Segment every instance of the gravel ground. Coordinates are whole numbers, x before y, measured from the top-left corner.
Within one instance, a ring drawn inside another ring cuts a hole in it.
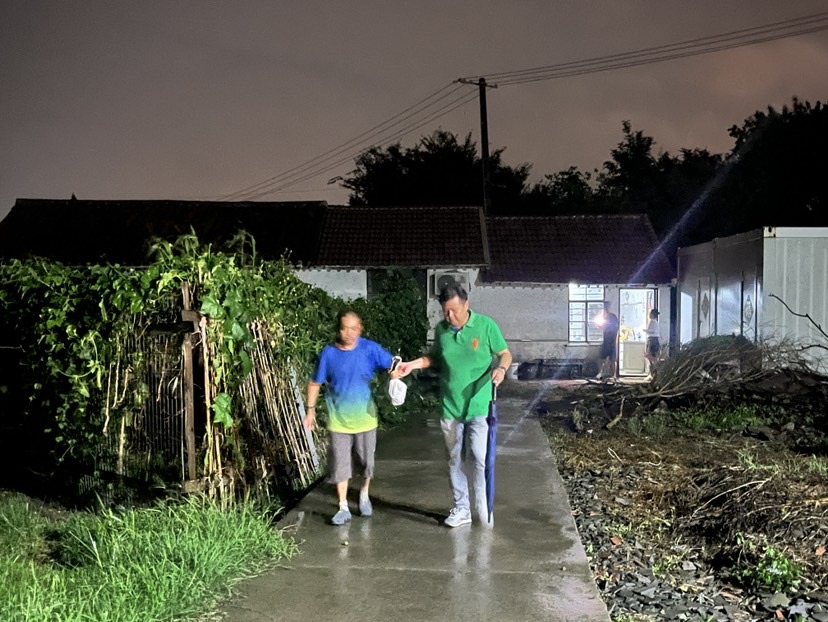
[[[828,590],[812,577],[827,575],[823,546],[813,547],[814,542],[828,543],[828,526],[819,522],[819,517],[788,532],[802,540],[800,550],[785,550],[791,555],[810,556],[797,588],[786,593],[746,587],[731,576],[732,559],[717,538],[732,540],[731,523],[741,530],[752,526],[757,532],[765,520],[760,513],[752,524],[738,511],[740,501],[754,508],[759,497],[778,494],[783,490],[766,484],[767,492],[755,479],[740,485],[745,495],[721,506],[717,523],[688,520],[694,508],[710,511],[717,503],[699,503],[700,482],[710,487],[706,498],[713,501],[734,489],[730,473],[735,467],[729,464],[739,447],[754,447],[749,440],[737,439],[732,447],[717,439],[683,438],[674,437],[651,439],[621,424],[611,432],[597,429],[601,422],[579,422],[583,433],[576,433],[571,421],[574,395],[571,388],[549,387],[544,398],[537,402],[536,412],[550,437],[582,541],[590,559],[595,580],[614,621],[678,620],[703,621],[791,620],[828,622]],[[817,499],[828,496],[828,488],[807,491]],[[775,486],[794,486],[775,475],[772,482]],[[684,488],[693,489],[696,497],[684,500]],[[723,533],[710,533],[713,524]]]

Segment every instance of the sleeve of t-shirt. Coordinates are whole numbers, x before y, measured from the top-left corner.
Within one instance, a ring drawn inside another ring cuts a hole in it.
[[[375,369],[389,369],[393,358],[391,354],[381,346],[375,343],[374,348]]]
[[[311,377],[311,381],[317,384],[324,384],[327,382],[329,361],[329,352],[327,346],[321,353],[315,370]]]
[[[489,342],[492,353],[500,352],[508,348],[508,344],[506,342],[498,325],[492,320],[489,330]]]

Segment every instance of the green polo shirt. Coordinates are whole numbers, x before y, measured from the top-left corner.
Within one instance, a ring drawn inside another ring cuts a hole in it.
[[[490,317],[470,311],[469,321],[457,332],[448,321],[442,321],[436,326],[434,342],[428,358],[439,368],[443,418],[463,420],[486,415],[492,395],[491,371],[493,355],[508,348],[507,344],[499,328]]]

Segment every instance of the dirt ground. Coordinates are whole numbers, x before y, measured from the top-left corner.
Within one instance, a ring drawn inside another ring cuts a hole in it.
[[[571,500],[598,585],[607,595],[631,573],[646,569],[689,591],[711,590],[715,582],[717,599],[756,612],[763,600],[773,619],[798,619],[786,607],[797,601],[828,603],[828,457],[813,450],[825,447],[823,432],[809,416],[807,425],[793,412],[764,425],[732,425],[720,430],[695,429],[663,403],[652,412],[635,411],[628,401],[626,415],[619,416],[618,400],[632,396],[607,385],[576,381],[547,384],[542,398],[536,402],[534,410],[548,434]],[[793,586],[774,583],[778,575],[795,567],[797,575]],[[781,591],[791,597],[785,606],[768,605],[769,595]]]

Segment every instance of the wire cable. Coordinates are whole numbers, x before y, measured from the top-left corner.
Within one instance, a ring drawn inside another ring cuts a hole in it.
[[[684,41],[582,60],[513,71],[485,74],[488,80],[496,81],[499,86],[562,78],[689,57],[822,31],[828,29],[828,12],[815,14],[754,27]],[[474,78],[460,78],[468,81]]]
[[[506,86],[558,79],[644,65],[690,57],[828,30],[828,11],[771,23],[668,44],[586,59],[511,71],[485,74],[485,81],[496,81],[498,86]],[[476,89],[454,97],[459,91],[478,78],[466,77],[442,87],[422,100],[349,140],[282,173],[223,196],[219,200],[250,200],[283,191],[297,184],[337,168],[368,149],[387,146],[402,137],[476,99]],[[438,107],[446,98],[451,100]]]
[[[442,87],[435,92],[399,113],[380,123],[351,139],[329,150],[275,176],[224,196],[221,200],[239,200],[235,197],[260,189],[262,186],[272,183],[278,183],[295,175],[303,173],[304,169],[315,166],[336,156],[346,151],[351,151],[375,137],[403,122],[423,112],[454,93],[461,88],[451,83]]]
[[[428,116],[399,129],[394,133],[384,138],[382,142],[375,143],[367,148],[359,150],[360,154],[370,148],[381,148],[393,143],[402,137],[455,110],[476,100],[477,96],[476,92],[469,92],[453,100]],[[343,157],[320,168],[312,168],[304,172],[303,176],[274,185],[269,185],[245,196],[244,200],[253,200],[262,196],[281,192],[297,184],[337,168],[344,164],[353,160],[355,154],[351,153],[343,156]]]

